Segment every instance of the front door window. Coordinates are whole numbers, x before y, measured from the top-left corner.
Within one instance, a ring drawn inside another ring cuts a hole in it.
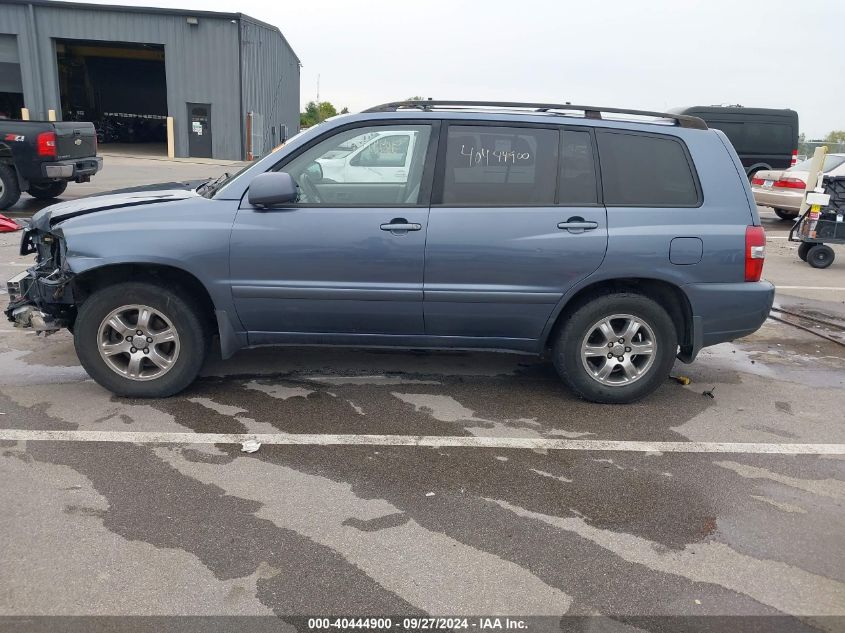
[[[337,134],[317,144],[278,169],[291,173],[300,190],[299,204],[321,206],[370,205],[413,206],[420,203],[420,187],[427,155],[431,128],[425,125],[374,126],[349,130]]]

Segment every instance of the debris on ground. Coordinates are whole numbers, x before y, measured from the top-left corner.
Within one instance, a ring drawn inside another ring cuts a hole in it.
[[[241,447],[242,452],[253,453],[259,450],[261,443],[256,440],[248,440],[242,443],[242,449]]]
[[[424,496],[428,497],[432,497],[435,496],[435,493],[433,492],[429,492]]]
[[[671,378],[680,384],[685,386],[691,384],[691,380],[689,377],[683,376],[671,376]]]
[[[0,214],[0,232],[12,232],[17,231],[22,229],[22,226],[20,225],[12,219],[4,215]]]
[[[714,390],[715,390],[715,386],[710,389],[711,390],[706,390],[702,392],[702,395],[708,397],[712,399],[715,399]]]

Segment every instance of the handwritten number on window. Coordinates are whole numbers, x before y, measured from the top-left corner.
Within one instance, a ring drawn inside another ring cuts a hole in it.
[[[476,148],[472,146],[468,147],[463,144],[461,146],[460,155],[467,158],[469,168],[480,165],[484,166],[514,164],[520,161],[526,161],[530,159],[530,152],[517,152],[513,150],[491,150],[487,148]]]

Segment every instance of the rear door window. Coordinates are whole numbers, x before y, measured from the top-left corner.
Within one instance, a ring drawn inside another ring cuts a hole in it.
[[[598,198],[595,162],[590,132],[562,129],[562,144],[558,201],[561,205],[586,205],[597,204]]]
[[[448,129],[442,202],[446,204],[470,206],[551,205],[555,203],[558,170],[559,134],[557,129],[486,126],[462,126],[450,125]]]
[[[607,132],[599,131],[597,135],[602,177],[602,184],[605,205],[612,206],[693,207],[699,205],[701,199],[695,175],[686,150],[680,141],[670,137],[630,133]]]

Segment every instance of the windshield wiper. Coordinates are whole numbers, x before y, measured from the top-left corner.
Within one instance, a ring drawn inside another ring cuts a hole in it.
[[[212,195],[216,189],[223,181],[227,180],[230,176],[229,172],[225,172],[225,173],[218,177],[207,181],[201,184],[197,189],[197,193]],[[201,188],[203,191],[199,192]]]

